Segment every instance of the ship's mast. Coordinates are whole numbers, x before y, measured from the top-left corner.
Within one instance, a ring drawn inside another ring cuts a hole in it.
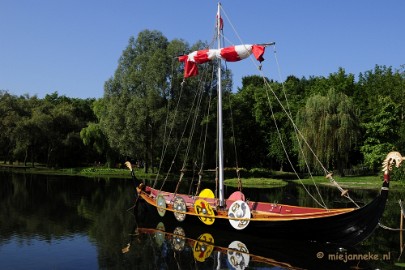
[[[223,143],[223,131],[222,108],[222,82],[221,78],[222,74],[221,69],[221,60],[222,59],[218,58],[217,68],[218,72],[217,76],[217,82],[218,108],[217,106],[218,122],[218,162],[219,192],[219,207],[225,207],[224,190],[224,166]],[[218,3],[217,22],[217,37],[218,49],[221,49],[221,18],[220,13],[221,5],[222,4]]]

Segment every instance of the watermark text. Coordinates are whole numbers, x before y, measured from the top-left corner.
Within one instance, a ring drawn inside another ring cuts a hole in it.
[[[369,252],[367,253],[354,253],[340,252],[325,254],[326,253],[320,251],[316,253],[316,257],[319,259],[325,259],[331,261],[342,261],[346,263],[346,262],[351,261],[376,261],[385,260],[383,261],[391,260],[391,254],[390,252],[383,254],[377,254]]]

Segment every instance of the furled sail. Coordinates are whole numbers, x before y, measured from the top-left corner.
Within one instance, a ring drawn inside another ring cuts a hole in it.
[[[185,63],[184,72],[184,76],[185,78],[194,76],[198,74],[198,69],[197,64],[202,64],[215,59],[222,59],[229,62],[234,62],[242,60],[253,54],[257,60],[261,62],[264,61],[263,55],[265,51],[265,46],[259,45],[253,45],[246,44],[240,45],[232,46],[220,49],[209,49],[194,51],[187,55],[180,56],[179,61]]]

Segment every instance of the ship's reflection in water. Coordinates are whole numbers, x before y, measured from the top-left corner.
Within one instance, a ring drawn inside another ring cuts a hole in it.
[[[150,238],[149,244],[153,245],[151,257],[160,254],[166,258],[154,258],[158,261],[164,262],[163,265],[170,266],[172,259],[179,265],[183,265],[192,269],[222,269],[226,268],[235,269],[246,269],[252,261],[252,266],[262,267],[264,266],[279,267],[276,269],[301,269],[292,266],[286,263],[276,261],[249,253],[247,246],[242,241],[234,241],[230,243],[228,247],[223,247],[215,246],[215,241],[213,237],[210,233],[203,233],[196,239],[192,239],[187,237],[183,228],[178,227],[171,233],[164,231],[164,224],[160,222],[156,229],[144,228],[139,228],[135,230],[134,237]],[[126,245],[122,250],[123,253],[127,253],[133,248],[137,248],[136,244],[131,243],[132,241]],[[156,265],[156,269],[163,267]]]
[[[213,229],[209,226],[189,226],[185,224],[181,227],[178,223],[174,224],[147,215],[141,223],[136,219],[134,229],[129,235],[129,242],[123,245],[122,252],[128,261],[134,261],[134,256],[138,259],[137,266],[143,269],[254,269],[373,269],[367,260],[344,260],[345,255],[361,253],[352,247],[345,247],[326,244],[296,242],[264,239],[259,236],[246,236],[238,232],[227,232]],[[339,260],[340,254],[343,259]]]
[[[182,227],[176,227],[173,232],[166,232],[164,224],[161,221],[155,229],[149,228],[136,228],[129,243],[122,249],[122,253],[129,253],[134,249],[138,249],[141,245],[150,245],[150,251],[151,265],[153,269],[172,269],[171,266],[174,262],[180,269],[253,269],[257,268],[264,269],[304,269],[302,268],[293,266],[288,263],[278,261],[258,255],[249,253],[248,247],[242,242],[237,240],[233,241],[226,247],[216,246],[214,237],[209,233],[203,233],[196,239],[192,239],[187,237]],[[152,261],[160,263],[160,265],[152,265]],[[146,253],[142,255],[149,257]],[[145,246],[141,249],[145,250]]]

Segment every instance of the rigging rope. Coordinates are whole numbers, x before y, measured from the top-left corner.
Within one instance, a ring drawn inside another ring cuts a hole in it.
[[[235,133],[233,117],[232,105],[229,94],[228,96],[228,100],[230,108],[231,129],[232,130],[233,142],[235,158],[236,174],[238,182],[238,188],[240,192],[242,189],[242,182],[240,176],[240,167],[239,169],[237,150]],[[240,37],[237,33],[235,28],[229,19],[225,11],[221,5],[221,10],[227,19],[227,20],[231,26],[231,27],[238,37],[242,44],[244,44],[243,43]],[[222,29],[221,31],[223,40],[222,44],[224,44],[225,39],[226,40],[231,44],[233,43],[227,39],[224,34],[224,30]],[[225,70],[228,70],[227,63],[225,60]]]
[[[289,163],[295,174],[300,181],[304,189],[308,194],[317,204],[326,209],[328,208],[323,200],[322,196],[320,196],[321,200],[321,202],[320,202],[311,194],[307,188],[303,183],[298,173],[295,169],[295,167],[292,162],[290,158],[283,140],[274,114],[273,107],[267,90],[266,94],[269,105],[271,112],[272,118],[277,131],[278,136],[284,152]],[[263,77],[265,85],[267,85],[267,81],[265,77]]]
[[[258,68],[259,72],[263,79],[266,91],[265,91],[277,133],[288,162],[304,189],[317,204],[327,209],[326,205],[315,182],[309,165],[306,159],[304,159],[307,170],[316,188],[320,201],[317,200],[309,191],[303,182],[295,168],[289,156],[274,114],[272,103],[269,92],[270,91],[290,121],[293,127],[300,151],[303,156],[303,144],[307,146],[317,162],[321,167],[329,180],[334,185],[341,191],[343,196],[359,207],[349,195],[335,180],[319,159],[295,123],[292,116],[285,89],[285,84],[282,82],[282,89],[286,102],[286,106],[284,106],[263,73],[260,66],[250,57],[254,65]],[[160,189],[161,191],[169,176],[180,149],[187,127],[192,115],[194,115],[192,122],[184,159],[179,180],[176,187],[175,193],[177,193],[179,186],[182,181],[190,152],[192,139],[196,128],[196,124],[199,114],[199,109],[202,101],[203,91],[203,80],[201,80],[197,90],[180,139],[175,151],[174,156]],[[175,107],[175,111],[169,132],[167,136],[167,127],[169,120],[169,115],[170,101],[167,106],[167,112],[163,139],[164,145],[162,152],[158,172],[152,188],[155,188],[163,162],[175,124],[184,87],[185,81],[183,80],[180,89],[180,94]],[[239,187],[241,190],[241,185],[236,145],[234,125],[233,118],[232,107],[230,104],[231,114],[231,120],[233,140],[235,152],[237,174]],[[196,194],[199,191],[200,187],[204,162],[206,144],[208,129],[208,120],[207,122],[203,147],[201,164]],[[223,13],[227,19],[230,25],[242,44],[244,44],[232,23],[229,19],[225,11],[221,8]],[[281,82],[281,72],[274,44],[274,54]],[[211,94],[208,105],[207,118],[210,111],[211,101]],[[218,189],[218,170],[216,170],[216,189]],[[193,172],[197,166],[197,161],[194,161]],[[221,38],[225,39],[222,29]],[[201,143],[201,135],[200,137],[199,144]],[[218,165],[218,160],[215,161]]]
[[[162,184],[160,188],[160,192],[163,188],[163,187],[167,180],[171,172],[171,170],[175,162],[175,160],[179,152],[180,146],[182,142],[182,138],[184,137],[187,127],[189,121],[191,116],[191,113],[189,113],[185,124],[184,127],[184,129],[182,133],[178,144],[176,148],[175,153],[170,166],[167,172]],[[196,96],[195,94],[194,98],[190,112],[193,110],[195,103],[195,101],[197,97],[198,91],[196,91]],[[184,85],[182,82],[181,87],[183,91],[183,87]],[[178,107],[176,107],[176,112],[178,109]],[[173,124],[174,126],[174,122],[173,120]],[[177,115],[177,112],[176,113]]]
[[[196,94],[197,100],[195,104],[194,115],[188,139],[188,141],[182,167],[181,170],[181,176],[177,184],[175,192],[176,194],[178,191],[178,189],[182,181],[188,160],[189,155],[192,143],[193,137],[195,130],[197,120],[199,115],[199,111],[202,99],[203,93],[202,89],[203,87],[199,87]],[[193,111],[191,108],[189,117],[191,117],[191,111]],[[193,102],[193,106],[192,108],[194,107],[194,103]],[[201,82],[200,86],[203,84]]]
[[[330,172],[327,171],[327,170],[317,156],[312,148],[307,141],[304,136],[298,128],[293,119],[292,118],[291,114],[285,107],[269,83],[265,79],[265,83],[267,87],[271,92],[282,109],[289,119],[291,123],[292,124],[297,137],[303,141],[313,155],[318,164],[319,164],[324,171],[331,183],[335,185],[341,192],[342,196],[346,197],[348,199],[355,205],[359,208],[359,206],[350,196],[336,181],[332,176]],[[318,186],[315,183],[312,175],[306,160],[305,161],[306,165],[311,177],[316,187]],[[298,143],[301,152],[303,151],[301,143],[300,142]],[[265,78],[262,71],[260,69],[260,72],[263,78]],[[320,193],[318,189],[317,187],[318,193],[320,196]],[[268,94],[268,91],[266,91],[266,94]],[[300,181],[302,180],[299,177]]]
[[[273,120],[276,125],[276,129],[281,143],[286,156],[289,163],[295,174],[300,180],[301,183],[304,188],[304,189],[315,202],[322,207],[327,208],[325,202],[324,202],[322,197],[318,191],[318,193],[320,197],[322,202],[320,202],[311,194],[307,188],[302,182],[301,178],[299,177],[298,173],[295,169],[295,167],[290,159],[288,154],[284,143],[281,137],[281,134],[277,125],[276,122],[270,101],[270,99],[267,90],[266,93],[269,103],[272,114]],[[235,34],[239,40],[241,44],[245,44],[244,43],[240,36],[233,25],[225,11],[221,8],[223,12]],[[250,57],[252,63],[256,66],[265,82],[265,85],[267,85],[271,87],[268,83],[261,69],[261,65],[257,65],[257,63],[252,59],[254,58]],[[276,98],[278,102],[282,107],[287,114],[290,119],[291,120],[293,119],[292,118],[287,112],[282,105],[280,100],[279,100],[276,95]],[[274,91],[271,89],[274,95],[275,95]],[[292,120],[293,126],[295,126],[293,121]],[[277,64],[279,68],[278,62],[277,60]]]
[[[231,124],[232,138],[234,149],[235,158],[236,174],[238,182],[238,190],[241,191],[242,191],[242,182],[240,176],[240,170],[238,160],[237,148],[236,144],[236,140],[234,124],[233,112],[231,99],[229,94],[228,96],[228,100],[230,111],[230,118]],[[225,61],[226,68],[227,70],[227,66]]]
[[[359,208],[359,206],[350,196],[336,181],[332,176],[332,174],[327,170],[305,138],[305,137],[301,132],[295,123],[291,115],[290,111],[286,109],[269,83],[266,80],[265,82],[268,87],[266,88],[269,89],[282,109],[286,114],[290,121],[293,126],[296,136],[298,140],[298,143],[301,153],[303,153],[303,149],[300,140],[302,140],[308,148],[317,162],[321,167],[329,180],[333,184],[341,191],[341,196],[345,197],[351,201],[355,205]],[[319,189],[315,183],[308,164],[306,160],[304,159],[307,169],[310,174],[311,178],[315,185],[319,195],[320,195]],[[262,77],[265,78],[262,71],[260,70]],[[285,94],[284,86],[283,83],[283,90]],[[286,94],[285,97],[288,101]],[[276,52],[273,53],[276,55]],[[278,61],[277,62],[278,65]]]
[[[175,121],[176,119],[179,106],[183,91],[184,79],[183,80],[180,84],[180,92],[174,112],[174,116],[171,125],[170,131],[166,139],[166,133],[169,116],[170,110],[170,98],[167,107],[167,111],[165,124],[163,140],[163,144],[161,156],[157,174],[153,185],[154,189],[156,185],[159,177],[163,162],[171,136],[172,132],[174,128]],[[173,80],[173,72],[175,63],[173,59],[172,64],[172,82]]]
[[[277,56],[276,50],[276,46],[274,44],[273,46],[273,52],[275,59],[278,71],[279,80],[281,81],[283,95],[286,102],[287,110],[288,115],[292,118],[291,114],[292,115],[289,103],[285,89],[285,85],[282,79],[282,76],[280,67]],[[316,184],[314,179],[309,165],[306,159],[304,159],[305,164],[308,172],[313,183],[324,208],[327,208],[326,204],[324,201],[317,184]],[[301,154],[304,158],[304,152],[297,133],[297,128],[296,130],[295,125],[293,125],[294,127],[294,133],[298,143]],[[307,192],[309,194],[301,178],[297,175],[301,185],[302,185]],[[282,141],[283,146],[283,148],[287,156],[289,156],[288,155],[283,142]],[[279,136],[280,140],[281,142],[283,137]],[[267,87],[271,87],[269,83]],[[290,164],[292,163],[289,160]]]
[[[255,65],[263,79],[265,84],[268,87],[265,89],[270,89],[277,102],[281,107],[284,112],[292,124],[297,138],[299,147],[302,153],[303,149],[299,139],[300,138],[308,148],[329,179],[331,183],[337,187],[341,192],[342,196],[346,197],[348,199],[357,207],[359,207],[358,205],[350,196],[336,181],[329,172],[324,166],[308,143],[305,138],[296,125],[291,115],[291,111],[290,110],[286,93],[284,83],[282,83],[282,87],[285,98],[287,102],[287,108],[284,106],[266,79],[263,73],[261,67],[261,63],[259,66],[250,56],[251,61]],[[295,169],[291,161],[287,152],[279,130],[277,126],[276,127],[277,131],[285,153],[288,161],[291,167],[298,178],[301,184],[309,195],[320,205],[327,208],[325,203],[315,182],[307,161],[305,160],[306,167],[315,186],[318,194],[322,202],[318,202],[308,190],[305,186]],[[221,10],[235,34],[239,40],[241,44],[245,44],[233,25],[224,9],[223,9],[221,5]],[[281,72],[280,67],[276,53],[275,48],[274,44],[274,53],[278,70],[279,76],[281,79]],[[270,105],[270,99],[267,90],[266,94]],[[276,123],[273,112],[272,110],[273,121]]]
[[[401,199],[398,201],[400,208],[400,213],[401,219],[400,228],[392,228],[382,224],[381,222],[377,224],[382,228],[387,230],[396,231],[405,231],[402,226],[403,219],[405,218],[405,211],[404,206]]]
[[[184,174],[184,172],[190,150],[192,140],[195,129],[196,123],[197,118],[198,120],[198,113],[204,91],[204,82],[206,81],[207,73],[208,72],[204,72],[201,76],[203,80],[199,80],[199,84],[197,88],[197,90],[192,103],[192,106],[188,115],[185,126],[177,147],[175,156],[173,159],[172,164],[168,173],[169,174],[176,157],[177,157],[181,143],[187,129],[188,124],[193,114],[192,113],[194,110],[194,121],[192,122],[192,126],[190,131],[190,135],[188,139],[188,143],[182,168],[180,178],[177,184],[176,189],[174,193],[177,193],[180,185],[182,181]],[[165,182],[167,178],[167,176],[164,181]]]
[[[206,116],[205,114],[206,122],[205,128],[204,141],[201,156],[201,162],[199,174],[198,182],[196,190],[195,195],[199,194],[200,187],[203,173],[202,172],[204,167],[205,153],[207,137],[208,133],[208,129],[209,123],[208,118],[210,114],[212,97],[212,93],[214,90],[213,84],[211,83],[210,87],[209,96],[208,102]],[[213,81],[214,73],[214,70],[212,73],[210,82],[214,82]]]

